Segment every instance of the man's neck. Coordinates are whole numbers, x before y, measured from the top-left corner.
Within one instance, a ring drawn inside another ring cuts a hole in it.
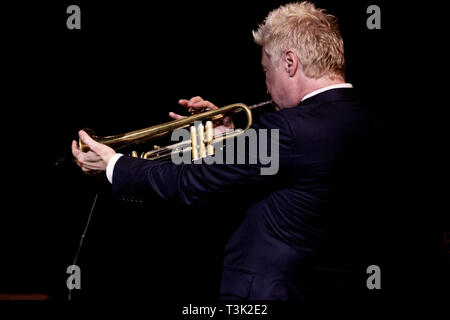
[[[307,96],[316,91],[332,85],[343,84],[346,82],[342,79],[332,80],[328,78],[321,78],[319,79],[311,79],[303,84],[301,88],[301,90],[299,90],[299,101],[300,101],[304,100]]]
[[[336,84],[335,84],[324,87],[321,88],[311,92],[304,96],[301,100],[302,101],[325,91],[332,90],[330,89],[345,88],[353,88],[352,84],[348,83],[338,83]]]
[[[307,97],[314,95],[316,91],[330,86],[337,85],[345,85],[345,79],[335,79],[333,80],[327,77],[320,78],[318,79],[314,79],[307,77],[303,74],[299,74],[297,79],[289,89],[290,94],[287,95],[287,99],[283,103],[278,109],[289,108],[297,106],[299,103]]]

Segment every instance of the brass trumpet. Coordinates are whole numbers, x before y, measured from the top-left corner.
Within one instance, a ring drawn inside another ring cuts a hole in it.
[[[214,145],[226,139],[238,136],[244,133],[252,125],[253,119],[251,110],[272,104],[272,100],[248,106],[242,103],[235,103],[220,108],[199,113],[180,119],[138,130],[116,135],[101,137],[94,134],[88,128],[87,130],[91,137],[98,142],[109,146],[117,151],[129,146],[146,142],[169,135],[175,130],[182,129],[190,127],[190,133],[191,139],[163,147],[155,146],[153,150],[141,154],[141,158],[152,160],[164,160],[170,157],[173,152],[191,152],[193,161],[203,157],[214,154]],[[219,135],[214,136],[214,122],[216,122],[228,114],[234,114],[242,111],[245,113],[247,120],[245,127],[241,129],[235,129]],[[80,140],[79,141],[80,149],[84,152],[89,151],[89,147]],[[131,155],[137,157],[137,152],[133,151]],[[207,121],[203,127],[202,121]]]

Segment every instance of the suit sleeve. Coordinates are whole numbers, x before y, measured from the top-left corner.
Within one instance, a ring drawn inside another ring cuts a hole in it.
[[[249,164],[249,141],[246,139],[245,164],[218,164],[174,164],[170,161],[160,162],[123,156],[116,163],[113,173],[113,194],[156,194],[163,199],[179,201],[189,205],[204,203],[212,195],[218,193],[236,192],[256,183],[273,181],[282,172],[289,170],[291,162],[293,144],[288,123],[277,111],[260,117],[252,127],[256,132],[258,147],[261,140],[267,139],[268,153],[272,159],[277,155],[279,168],[276,174],[261,175],[261,169],[270,165],[261,163],[258,159],[257,164]],[[263,136],[259,134],[263,128],[267,129],[267,135]],[[278,129],[277,135],[270,129]]]

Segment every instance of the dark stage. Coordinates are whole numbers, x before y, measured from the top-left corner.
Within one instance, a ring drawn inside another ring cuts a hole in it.
[[[184,112],[177,99],[199,95],[221,107],[236,102],[257,103],[268,99],[260,62],[262,49],[253,43],[252,32],[270,11],[287,1],[180,1],[174,2],[83,1],[23,2],[2,6],[3,73],[3,150],[1,160],[3,171],[1,231],[0,298],[46,300],[39,303],[51,305],[79,305],[96,301],[141,302],[151,308],[166,304],[170,317],[180,316],[182,305],[214,303],[218,297],[224,246],[243,219],[248,204],[244,198],[226,198],[204,207],[189,207],[151,197],[142,204],[115,198],[105,177],[84,176],[72,159],[70,146],[80,128],[91,128],[101,136],[122,133],[169,121],[168,111]],[[437,139],[444,137],[440,109],[446,106],[438,99],[437,69],[430,64],[440,59],[441,19],[431,17],[409,2],[403,4],[384,1],[313,1],[316,5],[337,16],[344,39],[348,82],[352,83],[363,101],[376,113],[385,130],[386,138],[380,165],[387,168],[374,187],[372,216],[367,222],[374,235],[371,249],[362,249],[370,263],[381,267],[382,290],[366,291],[364,301],[375,308],[391,304],[407,311],[419,306],[440,306],[449,296],[449,248],[443,233],[449,230],[448,210],[440,204],[446,185],[438,152],[446,146]],[[98,200],[78,260],[81,271],[81,289],[73,291],[72,302],[67,302],[66,269],[71,266],[96,193]],[[68,5],[77,4],[81,10],[81,29],[69,30],[66,25]],[[381,7],[381,29],[368,29],[366,8],[373,3]],[[363,283],[368,275],[363,270],[361,275]]]

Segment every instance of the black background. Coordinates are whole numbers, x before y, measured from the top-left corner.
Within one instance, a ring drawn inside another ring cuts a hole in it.
[[[79,261],[82,271],[82,290],[74,293],[74,300],[141,298],[152,296],[155,301],[214,301],[217,297],[223,246],[244,214],[246,208],[230,198],[206,208],[190,208],[154,199],[143,209],[121,202],[111,196],[105,179],[84,176],[70,160],[70,145],[80,128],[91,127],[100,135],[116,134],[168,121],[168,111],[183,112],[177,104],[178,99],[199,95],[219,106],[235,102],[254,103],[267,100],[263,74],[260,67],[260,48],[254,44],[251,33],[270,11],[286,1],[180,1],[172,2],[102,1],[79,1],[67,1],[18,3],[2,7],[2,47],[4,65],[2,91],[2,187],[0,293],[47,293],[53,302],[62,303],[66,300],[66,267],[71,264],[95,194],[100,191],[99,201]],[[385,1],[314,1],[317,5],[338,17],[345,44],[348,80],[383,123],[388,137],[384,158],[390,165],[378,205],[391,219],[389,229],[393,250],[379,264],[386,266],[384,291],[376,294],[399,298],[415,291],[420,298],[441,288],[434,283],[442,283],[438,272],[437,251],[444,227],[445,210],[436,201],[444,194],[435,182],[445,178],[437,166],[441,161],[438,151],[444,147],[436,138],[443,137],[440,112],[443,105],[436,96],[439,80],[439,68],[432,66],[432,62],[443,58],[441,20],[434,17],[439,8],[434,7],[432,15],[408,2],[392,4]],[[372,3],[381,7],[382,30],[368,30],[366,9]],[[66,9],[72,3],[81,7],[81,30],[68,30]],[[55,161],[63,156],[69,157],[69,162],[55,167]]]

